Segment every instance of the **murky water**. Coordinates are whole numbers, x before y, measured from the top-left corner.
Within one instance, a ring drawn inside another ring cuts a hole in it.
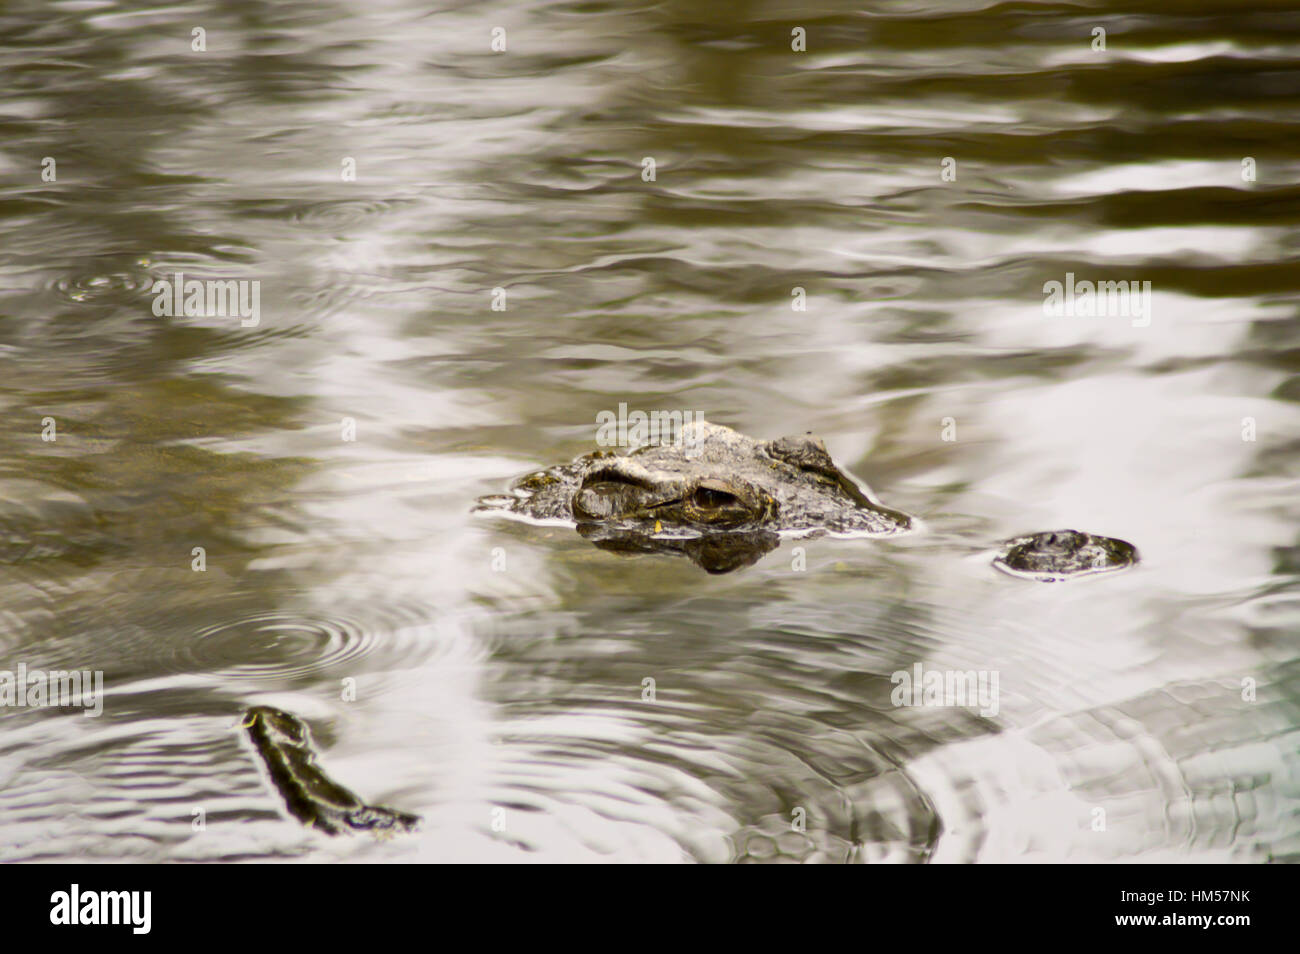
[[[102,670],[104,709],[6,707],[0,714],[0,859],[198,860],[1264,861],[1300,852],[1300,556],[1296,528],[1300,455],[1300,17],[1282,4],[891,2],[873,4],[635,3],[199,2],[138,8],[102,0],[6,4],[0,25],[0,668]],[[887,504],[921,517],[922,531],[896,540],[788,540],[752,567],[716,576],[673,556],[623,557],[595,548],[571,530],[472,517],[470,505],[520,474],[594,449],[598,413],[689,409],[760,438],[811,430]],[[327,771],[368,799],[423,814],[420,835],[326,839],[284,817],[237,725],[250,704],[275,704],[310,721]],[[988,545],[1014,534],[1072,526],[1134,542],[1144,561],[1133,571],[1052,586],[1011,578],[990,568]],[[230,316],[155,316],[153,282],[185,277],[261,283],[257,325]],[[893,673],[924,670],[996,673],[997,709],[892,705]],[[1048,318],[1043,284],[1074,280],[1151,282],[1146,314]]]

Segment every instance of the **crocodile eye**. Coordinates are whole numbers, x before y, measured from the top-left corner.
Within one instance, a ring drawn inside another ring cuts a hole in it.
[[[739,498],[728,492],[706,487],[698,487],[693,494],[693,503],[702,510],[713,510],[740,504]]]

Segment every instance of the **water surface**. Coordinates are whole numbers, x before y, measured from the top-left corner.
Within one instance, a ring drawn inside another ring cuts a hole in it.
[[[7,860],[1293,861],[1300,847],[1300,557],[1296,529],[1300,451],[1300,16],[1279,2],[923,3],[489,3],[44,0],[6,4],[0,37],[0,667],[102,670],[104,714],[16,707],[0,711],[0,858]],[[753,567],[712,577],[682,558],[611,555],[570,530],[475,518],[469,506],[520,474],[594,449],[597,415],[622,403],[639,410],[689,410],[762,439],[812,431],[888,505],[919,516],[922,532],[892,540],[789,540]],[[248,705],[275,704],[311,721],[327,771],[368,799],[424,815],[421,834],[387,841],[321,837],[283,816],[237,726]],[[990,569],[988,545],[1023,532],[1071,527],[1132,540],[1144,558],[1136,570],[1056,586],[1020,581]],[[261,320],[154,316],[152,283],[175,275],[261,282]],[[999,711],[891,705],[892,675],[915,667],[999,673]],[[1078,279],[1151,282],[1151,320],[1046,317],[1043,284]]]

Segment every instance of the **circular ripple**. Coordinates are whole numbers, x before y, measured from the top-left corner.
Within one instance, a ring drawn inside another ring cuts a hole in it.
[[[152,277],[144,272],[122,271],[63,276],[50,285],[51,290],[64,299],[79,303],[132,300],[148,293],[154,283]]]
[[[275,613],[267,613],[211,626],[199,631],[185,654],[185,662],[197,668],[215,668],[240,676],[275,678],[312,673],[355,661],[370,654],[379,642],[376,631],[351,618],[324,618]]]
[[[83,600],[75,607],[62,607],[63,636],[34,633],[22,643],[28,667],[102,670],[149,679],[164,675],[271,679],[344,669],[343,676],[376,670],[393,671],[418,666],[434,658],[477,659],[477,646],[466,614],[440,610],[422,603],[385,600],[385,605],[303,610],[249,610],[209,618],[212,622],[194,624],[194,616],[210,611],[185,597],[154,597],[152,607],[141,606],[137,595],[128,593]],[[0,649],[10,640],[0,626]],[[0,610],[0,624],[4,621],[6,607]]]
[[[348,199],[328,202],[321,202],[299,208],[291,216],[292,221],[321,228],[336,229],[351,227],[372,218],[384,215],[394,210],[395,206],[389,202],[381,200]]]

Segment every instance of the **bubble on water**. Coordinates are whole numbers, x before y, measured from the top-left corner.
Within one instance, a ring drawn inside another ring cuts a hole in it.
[[[112,301],[129,301],[147,294],[153,284],[152,276],[143,271],[119,271],[115,272],[75,274],[62,276],[51,283],[50,288],[59,296],[69,301],[80,303]]]

